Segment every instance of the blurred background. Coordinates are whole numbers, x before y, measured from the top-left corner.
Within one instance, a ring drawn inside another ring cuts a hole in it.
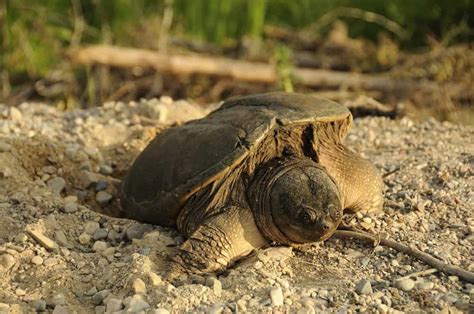
[[[474,1],[468,0],[409,1],[347,0],[162,0],[158,1],[136,0],[0,0],[0,102],[15,106],[26,101],[42,101],[64,110],[99,106],[108,101],[126,101],[166,96],[189,99],[201,104],[216,102],[233,95],[279,90],[313,93],[345,103],[358,113],[393,116],[408,115],[421,119],[428,117],[474,125],[474,55],[473,51]]]

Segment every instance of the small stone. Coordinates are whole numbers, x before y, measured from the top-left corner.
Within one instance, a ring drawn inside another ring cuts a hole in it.
[[[54,166],[50,165],[49,166],[45,166],[41,168],[41,170],[43,173],[52,174],[56,173],[57,169]]]
[[[22,113],[18,108],[14,107],[10,107],[9,114],[10,112],[10,117],[12,120],[13,121],[21,121],[23,117]]]
[[[67,309],[64,306],[60,305],[56,305],[52,312],[52,314],[67,314],[69,313]]]
[[[127,239],[131,240],[135,239],[139,239],[143,237],[144,233],[152,230],[154,226],[147,224],[134,224],[126,229],[126,235]]]
[[[43,300],[35,300],[30,303],[31,307],[37,311],[38,312],[42,312],[46,310],[47,302]]]
[[[24,289],[18,288],[15,290],[15,294],[18,296],[22,296],[26,295],[26,291]]]
[[[109,231],[107,237],[108,240],[114,242],[119,242],[121,238],[121,236],[116,230],[112,229],[110,230]]]
[[[388,313],[389,307],[387,305],[380,303],[382,304],[377,304],[376,308],[380,314],[384,314]]]
[[[373,292],[370,280],[364,279],[363,279],[359,281],[355,289],[358,294],[363,295],[370,294]]]
[[[257,270],[262,268],[263,267],[263,263],[260,261],[256,261],[254,265],[254,268]]]
[[[163,281],[160,276],[153,272],[149,272],[148,275],[149,281],[152,286],[158,286],[163,284]]]
[[[421,281],[423,282],[418,282],[415,284],[415,288],[421,290],[432,290],[434,288],[434,284],[433,282],[425,281]]]
[[[83,187],[87,189],[97,182],[98,182],[98,179],[97,174],[94,173],[90,171],[84,170],[80,172],[79,179],[81,182]]]
[[[94,240],[99,240],[106,239],[108,234],[107,230],[100,228],[94,232],[93,237]]]
[[[75,202],[69,202],[64,205],[64,212],[67,213],[73,213],[77,211],[78,209],[78,204]]]
[[[49,180],[48,180],[47,184],[48,188],[54,192],[54,193],[59,194],[64,190],[66,185],[66,181],[61,177],[56,177]]]
[[[14,266],[16,262],[16,261],[15,257],[10,254],[6,253],[0,255],[0,265],[3,269],[8,270]]]
[[[104,164],[100,166],[100,173],[106,175],[111,175],[113,172],[113,168],[108,165],[106,165]]]
[[[54,295],[51,300],[51,304],[54,305],[64,305],[66,303],[66,299],[64,294],[63,293],[59,293],[55,295]]]
[[[170,314],[170,312],[166,309],[162,308],[158,308],[150,312],[153,314]]]
[[[84,232],[90,235],[93,235],[96,231],[96,230],[100,228],[100,226],[98,222],[93,221],[89,221],[85,223],[84,228]]]
[[[96,195],[96,201],[100,206],[104,206],[108,205],[113,198],[113,196],[109,193],[105,191],[99,191]]]
[[[122,300],[114,298],[108,298],[106,302],[106,312],[110,312],[110,313],[122,310],[123,306]]]
[[[11,145],[7,143],[0,141],[0,153],[9,152],[11,149]]]
[[[222,283],[217,278],[213,277],[208,277],[206,280],[206,286],[210,287],[213,291],[216,296],[219,297],[221,296],[222,290]]]
[[[150,308],[150,305],[145,301],[142,298],[139,294],[134,294],[136,295],[133,295],[126,309],[127,312],[133,312],[131,313],[137,312],[144,311]]]
[[[43,258],[40,256],[34,256],[31,260],[32,263],[36,265],[40,265],[43,264]]]
[[[102,290],[98,292],[92,297],[92,299],[95,305],[101,305],[106,297],[110,294],[110,291],[108,290]]]
[[[146,294],[147,291],[146,286],[143,280],[139,278],[136,278],[133,282],[132,284],[132,288],[135,294]]]
[[[70,243],[68,241],[66,237],[66,236],[62,230],[57,230],[59,231],[55,231],[55,239],[57,243],[61,246],[66,247],[72,247]]]
[[[108,186],[108,182],[104,180],[99,180],[96,184],[95,182],[95,186],[94,188],[96,192],[102,191],[106,189]]]
[[[82,245],[86,245],[90,243],[91,239],[91,236],[90,235],[86,233],[82,233],[79,237],[79,241]]]
[[[415,285],[415,283],[412,279],[408,278],[404,279],[395,281],[394,286],[399,289],[403,291],[407,292],[413,289]]]
[[[92,296],[98,292],[96,287],[94,286],[88,290],[84,293],[87,296]]]
[[[273,306],[279,306],[283,305],[284,297],[283,299],[283,294],[282,290],[280,286],[274,286],[276,287],[272,287],[270,291],[270,295],[271,301]]]
[[[103,241],[96,241],[93,245],[92,249],[96,252],[101,252],[105,251],[108,247],[108,243]]]
[[[95,314],[103,314],[107,311],[106,310],[105,306],[96,306],[95,309]]]

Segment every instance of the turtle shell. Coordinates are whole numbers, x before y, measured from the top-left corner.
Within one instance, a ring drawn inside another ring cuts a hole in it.
[[[135,160],[122,184],[121,205],[127,216],[142,221],[164,225],[175,225],[177,216],[184,203],[195,193],[236,168],[245,158],[270,132],[279,127],[313,123],[346,122],[352,118],[348,108],[329,100],[301,94],[277,92],[232,98],[224,102],[221,107],[202,119],[192,121],[180,126],[168,128],[157,136]]]

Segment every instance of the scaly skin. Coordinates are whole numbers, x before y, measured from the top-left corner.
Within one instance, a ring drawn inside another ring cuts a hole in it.
[[[170,270],[167,277],[171,280],[184,277],[190,273],[204,274],[222,271],[235,261],[251,253],[254,249],[259,248],[268,244],[268,240],[264,238],[256,226],[250,209],[233,206],[228,206],[225,210],[214,216],[209,217],[180,247],[178,252],[171,263]]]

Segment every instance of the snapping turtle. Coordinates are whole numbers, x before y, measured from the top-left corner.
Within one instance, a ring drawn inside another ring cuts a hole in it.
[[[353,115],[343,106],[331,101],[301,94],[290,94],[278,92],[229,99],[219,108],[202,119],[191,121],[183,125],[169,128],[159,134],[135,160],[122,184],[121,193],[121,207],[126,217],[144,222],[166,226],[176,226],[187,239],[180,247],[172,263],[173,272],[180,271],[199,273],[223,270],[231,263],[258,248],[273,242],[291,245],[326,240],[337,229],[344,211],[379,210],[383,202],[381,177],[373,165],[344,146],[342,141],[351,125]]]

